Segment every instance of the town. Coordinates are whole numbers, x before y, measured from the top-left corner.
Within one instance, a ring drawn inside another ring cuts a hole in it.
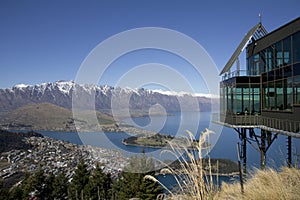
[[[4,180],[15,176],[20,173],[33,172],[40,168],[46,172],[44,173],[50,173],[57,174],[63,171],[69,179],[72,177],[76,167],[82,159],[87,164],[89,169],[91,169],[95,167],[97,163],[100,164],[105,173],[110,173],[112,178],[117,177],[122,169],[127,163],[128,161],[126,157],[118,151],[100,148],[87,145],[79,145],[46,137],[30,137],[28,138],[24,138],[25,142],[31,145],[32,149],[22,150],[11,150],[11,151],[2,153],[0,160],[3,164],[5,161],[7,165],[1,170],[0,175]]]

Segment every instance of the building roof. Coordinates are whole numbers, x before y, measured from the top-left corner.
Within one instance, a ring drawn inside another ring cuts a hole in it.
[[[238,46],[237,48],[219,75],[221,76],[223,74],[229,71],[230,69],[236,61],[241,53],[245,48],[249,41],[252,39],[256,40],[266,35],[268,33],[260,21],[259,23],[255,25],[252,29],[250,29],[241,42]]]

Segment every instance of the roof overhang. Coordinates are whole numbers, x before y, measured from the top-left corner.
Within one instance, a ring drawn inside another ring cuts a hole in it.
[[[266,29],[264,27],[261,23],[259,23],[253,27],[254,28],[250,29],[241,42],[225,66],[222,70],[220,74],[219,74],[220,76],[225,73],[228,72],[233,65],[236,61],[241,53],[245,48],[251,39],[257,40],[258,39],[265,36],[267,33]]]

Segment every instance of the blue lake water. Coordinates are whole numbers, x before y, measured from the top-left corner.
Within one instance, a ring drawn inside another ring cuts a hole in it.
[[[211,113],[207,112],[186,112],[184,113],[174,113],[170,116],[162,116],[142,117],[131,119],[125,119],[124,121],[130,124],[133,124],[142,128],[172,135],[186,135],[184,130],[189,130],[194,133],[196,137],[199,137],[199,133],[209,126],[212,130],[216,129],[220,130],[221,126],[210,123]],[[142,147],[126,146],[122,144],[122,140],[130,136],[130,134],[124,133],[71,133],[61,132],[39,131],[41,133],[46,136],[55,138],[61,140],[68,141],[77,144],[86,144],[106,148],[114,149],[122,151],[127,155],[131,155],[142,152],[143,149],[148,154],[155,157],[160,157],[161,160],[170,159],[175,159],[169,154],[161,154],[161,149]],[[209,155],[212,158],[224,158],[237,161],[237,151],[236,145],[239,140],[238,135],[233,129],[227,128],[223,128],[220,134],[216,134],[211,137],[214,141],[214,145]],[[285,164],[286,160],[286,137],[279,135],[278,137],[271,146],[267,153],[267,164],[268,166],[277,168]],[[259,152],[251,145],[247,143],[247,163],[249,168],[258,168],[260,164]],[[296,152],[296,149],[300,150],[300,139],[293,138],[293,152]],[[256,146],[255,141],[252,145]]]

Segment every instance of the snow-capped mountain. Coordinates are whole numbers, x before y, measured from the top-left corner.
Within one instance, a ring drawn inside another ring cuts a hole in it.
[[[77,103],[79,103],[82,108],[87,108],[90,106],[88,101],[84,97],[95,98],[95,106],[96,110],[110,110],[113,106],[120,109],[128,107],[131,109],[142,110],[146,110],[156,104],[160,104],[167,112],[185,110],[193,110],[197,109],[193,102],[198,101],[199,109],[203,111],[211,110],[211,101],[218,102],[213,98],[208,98],[204,96],[194,95],[186,93],[179,93],[157,90],[153,91],[144,89],[118,88],[120,87],[115,88],[107,85],[100,86],[91,84],[78,84],[72,81],[57,81],[52,83],[45,83],[34,85],[28,85],[20,84],[8,89],[0,89],[0,112],[7,112],[31,103],[45,103],[45,102],[60,106],[68,109],[72,109],[72,98],[77,98]]]

